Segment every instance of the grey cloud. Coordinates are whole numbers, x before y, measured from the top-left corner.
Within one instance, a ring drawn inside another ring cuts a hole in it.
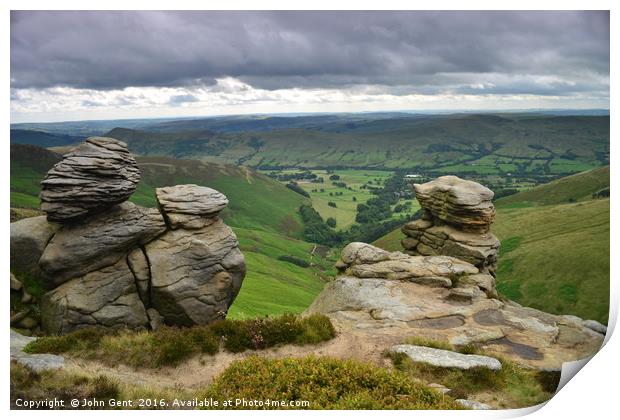
[[[273,90],[283,88],[343,88],[362,85],[381,85],[396,90],[434,93],[480,91],[467,86],[477,80],[505,75],[488,91],[545,94],[577,92],[589,89],[600,91],[609,89],[609,13],[603,12],[270,12],[11,12],[11,58],[12,88],[42,88],[61,86],[102,90],[139,86],[210,86],[216,78],[229,76],[238,78],[255,87]],[[555,85],[538,81],[541,76],[552,76],[559,80]]]
[[[188,94],[185,94],[181,95],[175,95],[171,97],[168,101],[170,105],[180,105],[184,103],[186,103],[199,102],[199,98],[193,95]]]

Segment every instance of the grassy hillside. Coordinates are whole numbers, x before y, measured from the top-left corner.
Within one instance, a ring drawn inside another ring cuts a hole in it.
[[[513,209],[500,209],[493,228],[494,232],[502,242],[497,275],[499,292],[522,304],[555,313],[565,313],[574,314],[584,318],[595,319],[606,323],[609,309],[610,263],[610,203],[607,198],[576,203]]]
[[[610,199],[592,199],[592,194],[609,186],[609,166],[568,177],[498,200],[497,214],[492,230],[502,242],[497,275],[498,290],[507,297],[522,304],[558,314],[573,314],[607,323],[609,307],[610,259]],[[399,242],[405,236],[397,229],[373,243],[389,251],[403,250]],[[569,199],[582,200],[569,204]]]
[[[83,140],[83,137],[63,134],[56,134],[38,130],[16,129],[10,129],[10,144],[25,144],[34,145],[42,147],[46,147],[63,146],[77,143]]]
[[[230,311],[230,317],[237,318],[288,312],[297,313],[303,311],[321,290],[328,275],[332,273],[333,261],[319,255],[312,244],[297,239],[303,226],[296,209],[302,204],[308,202],[306,198],[290,190],[278,181],[244,168],[202,163],[196,161],[167,158],[138,158],[143,178],[130,200],[144,206],[155,206],[154,188],[160,186],[192,183],[213,187],[227,195],[231,203],[222,215],[236,233],[245,256],[248,270],[241,292]],[[38,208],[39,202],[40,182],[46,172],[61,156],[35,146],[12,145],[11,150],[11,207]],[[313,265],[307,268],[303,268],[290,262],[279,260],[283,256],[293,256]]]
[[[246,127],[248,131],[237,130],[229,124],[223,128],[214,123],[205,125],[191,119],[165,124],[165,129],[151,125],[147,132],[122,128],[112,130],[108,135],[126,141],[135,153],[195,158],[212,162],[242,164],[266,169],[288,167],[308,168],[325,167],[374,168],[379,169],[414,168],[439,173],[502,174],[569,174],[608,164],[609,158],[609,116],[555,116],[535,114],[513,114],[491,115],[460,114],[456,115],[406,116],[398,115],[391,118],[372,118],[344,121],[327,117],[310,119],[303,123],[282,124],[269,120],[261,126],[256,119],[251,121],[239,120],[236,124]]]
[[[606,166],[559,179],[516,194],[499,199],[495,203],[497,207],[521,207],[525,206],[557,204],[591,199],[593,193],[596,193],[610,186],[610,167]]]

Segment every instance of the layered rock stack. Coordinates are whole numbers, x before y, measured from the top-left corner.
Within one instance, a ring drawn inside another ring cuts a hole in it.
[[[489,230],[495,216],[495,210],[491,201],[494,194],[491,190],[475,182],[461,179],[455,176],[444,176],[424,184],[413,184],[416,196],[424,213],[422,218],[403,225],[402,231],[407,237],[401,242],[407,254],[428,256],[439,255],[453,256],[474,265],[482,272],[494,275],[500,242]]]
[[[26,219],[11,225],[11,270],[35,272],[45,280],[48,292],[43,295],[41,303],[41,318],[43,329],[49,333],[61,334],[89,326],[101,326],[113,328],[154,328],[161,324],[184,325],[205,324],[224,317],[240,289],[245,273],[245,264],[235,234],[217,215],[229,203],[224,195],[210,188],[194,185],[182,185],[157,189],[156,194],[160,209],[144,208],[126,201],[135,189],[140,178],[138,166],[124,143],[111,138],[89,138],[50,170],[42,184],[41,207],[47,214],[47,221],[42,217]],[[21,257],[22,253],[28,255],[27,262]]]
[[[412,256],[399,252],[389,252],[365,243],[354,242],[345,247],[337,264],[339,275],[328,284],[307,310],[307,314],[318,313],[327,315],[338,329],[356,337],[352,349],[358,346],[379,354],[386,350],[406,352],[409,356],[423,357],[428,361],[446,358],[432,353],[437,351],[410,345],[401,346],[406,338],[415,337],[450,343],[455,346],[478,345],[488,352],[496,353],[530,367],[542,369],[559,369],[563,362],[582,359],[595,353],[602,344],[606,327],[595,321],[585,321],[575,316],[550,314],[531,308],[523,307],[513,302],[498,299],[493,275],[483,273],[474,265],[450,256]],[[455,354],[445,356],[452,359]]]

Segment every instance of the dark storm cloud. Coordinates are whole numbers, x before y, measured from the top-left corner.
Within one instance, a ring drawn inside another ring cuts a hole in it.
[[[609,14],[605,12],[551,12],[12,12],[11,17],[11,66],[12,88],[42,88],[62,86],[103,90],[137,86],[172,86],[213,85],[214,79],[227,76],[239,78],[253,86],[266,89],[319,87],[338,88],[356,85],[382,85],[395,94],[452,92],[459,93],[526,93],[547,95],[581,91],[604,92],[608,90],[609,66]],[[488,84],[481,88],[472,85],[483,82]]]

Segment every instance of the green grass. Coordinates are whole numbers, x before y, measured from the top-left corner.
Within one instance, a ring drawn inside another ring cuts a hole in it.
[[[342,360],[312,356],[301,358],[267,359],[253,356],[233,363],[222,373],[210,387],[200,394],[201,398],[212,398],[219,401],[242,399],[250,400],[301,401],[309,401],[309,406],[292,406],[288,408],[331,409],[460,409],[460,405],[450,398],[442,395],[402,373],[353,360]],[[233,407],[239,409],[261,408],[266,409],[280,407],[262,405],[258,407]]]
[[[610,228],[610,204],[608,198],[575,203],[512,209],[500,207],[492,230],[502,242],[501,254],[497,274],[497,287],[500,293],[524,305],[559,314],[572,314],[588,319],[595,319],[606,324],[609,310]]]
[[[404,251],[400,241],[406,237],[401,231],[400,227],[387,234],[373,242],[373,245],[386,250],[391,251]]]
[[[233,228],[239,239],[240,248],[244,255],[247,267],[247,273],[240,292],[228,313],[229,318],[246,318],[287,313],[300,313],[309,305],[323,288],[325,283],[335,272],[333,266],[333,257],[324,258],[317,250],[312,256],[313,244],[274,233],[237,228]],[[303,268],[290,262],[279,260],[283,254],[299,258],[311,263],[311,267]]]

